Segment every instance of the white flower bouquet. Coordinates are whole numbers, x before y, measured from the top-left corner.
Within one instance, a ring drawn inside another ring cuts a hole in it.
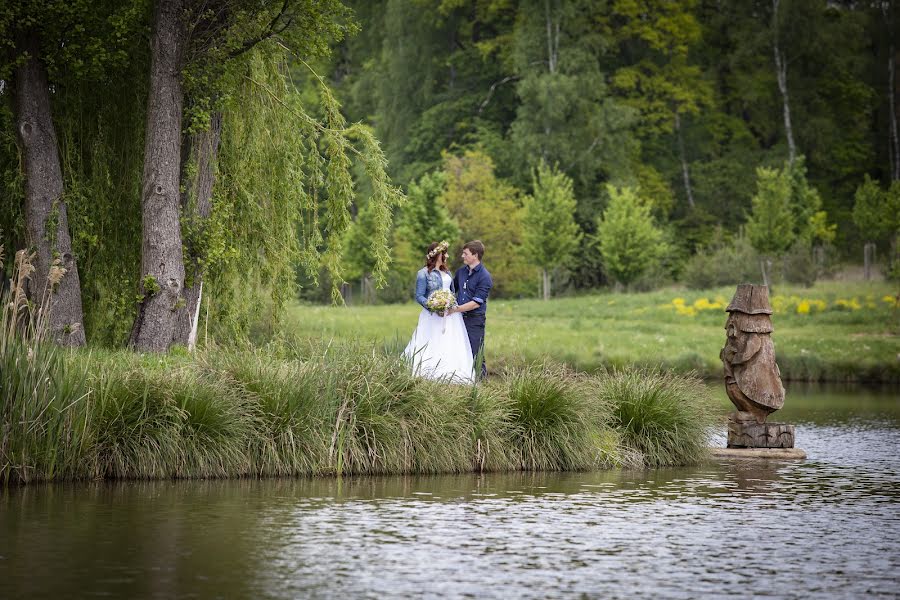
[[[430,295],[426,301],[426,308],[433,313],[444,314],[451,309],[457,306],[456,296],[448,290],[437,290]]]

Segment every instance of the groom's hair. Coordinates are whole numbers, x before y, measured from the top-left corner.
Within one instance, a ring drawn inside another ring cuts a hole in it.
[[[465,244],[463,248],[469,250],[471,254],[476,254],[481,261],[482,261],[485,250],[484,244],[479,240],[474,240]]]

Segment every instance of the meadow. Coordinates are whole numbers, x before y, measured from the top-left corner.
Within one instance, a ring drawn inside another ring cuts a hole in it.
[[[645,293],[605,293],[551,299],[489,300],[485,358],[492,370],[550,360],[589,374],[626,366],[658,368],[683,373],[694,372],[705,378],[721,377],[722,367],[718,354],[725,342],[725,309],[734,292],[734,287],[697,291],[674,288]],[[810,288],[777,285],[771,295],[776,356],[783,376],[786,380],[900,382],[900,312],[897,286],[888,282],[820,282]],[[391,353],[401,352],[412,333],[420,307],[412,302],[404,304],[336,307],[300,304],[289,309],[285,327],[289,334],[315,340],[364,340]]]

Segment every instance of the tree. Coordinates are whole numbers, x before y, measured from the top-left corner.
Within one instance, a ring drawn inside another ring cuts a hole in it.
[[[583,0],[565,2],[546,0],[529,0],[521,3],[513,37],[513,55],[518,81],[516,87],[519,103],[508,135],[523,159],[518,167],[527,176],[529,170],[543,162],[554,164],[572,177],[579,195],[593,189],[596,183],[609,177],[626,175],[638,150],[630,128],[634,120],[634,111],[610,95],[601,64],[609,40],[603,31],[594,24],[601,12],[597,4]]]
[[[855,201],[852,214],[854,223],[868,242],[882,242],[888,239],[900,229],[900,184],[894,183],[888,191],[882,190],[876,181],[866,176],[862,184],[858,187],[854,197]]]
[[[752,244],[757,251],[766,255],[780,255],[792,244],[796,236],[794,229],[794,217],[791,210],[791,183],[788,171],[761,167],[757,171],[757,191],[752,200],[752,213],[746,222],[746,232]]]
[[[128,22],[105,3],[71,2],[26,0],[5,4],[0,11],[0,80],[13,83],[13,115],[24,177],[24,203],[25,242],[35,253],[35,272],[29,282],[29,295],[36,304],[45,304],[50,312],[49,325],[51,339],[65,346],[82,346],[86,342],[78,261],[72,245],[67,201],[51,98],[51,85],[57,93],[68,72],[88,80],[112,61],[114,42],[107,39],[111,22]],[[47,282],[51,268],[56,274],[54,283]]]
[[[191,0],[160,0],[156,8],[151,49],[150,100],[148,105],[142,198],[143,236],[140,304],[129,344],[136,349],[161,351],[184,336],[185,327],[178,328],[178,312],[187,309],[183,291],[187,282],[182,258],[181,203],[191,209],[190,198],[180,198],[186,156],[180,156],[185,143],[181,135],[186,83],[194,110],[188,121],[204,130],[217,120],[203,110],[214,106],[236,74],[228,69],[228,64],[274,38],[289,52],[326,52],[328,40],[341,36],[348,28],[342,24],[347,10],[336,0],[312,4],[291,0],[275,3],[238,2],[196,3]],[[323,107],[328,130],[324,131],[324,152],[329,159],[324,181],[334,193],[327,214],[332,224],[326,261],[333,272],[338,272],[342,233],[349,223],[346,198],[352,193],[352,180],[349,174],[348,141],[341,133],[346,127],[337,102],[323,93]],[[216,159],[217,140],[199,140],[200,162],[209,186],[193,185],[201,192],[211,190],[210,164]],[[392,202],[395,193],[377,184],[374,189],[379,200],[372,210],[384,213],[384,204]],[[187,216],[203,222],[209,199],[203,198]],[[364,161],[368,174],[379,177],[383,167],[377,159]],[[357,127],[352,132],[372,149],[371,135]],[[379,259],[386,259],[386,251],[378,250]],[[193,261],[199,272],[201,261]]]
[[[425,249],[432,242],[446,240],[454,245],[460,238],[460,228],[450,214],[443,198],[446,187],[446,174],[442,171],[435,171],[424,175],[415,182],[410,184],[407,193],[407,200],[399,210],[396,219],[396,226],[393,233],[393,243],[394,265],[399,284],[408,286],[415,273],[423,265]]]
[[[572,257],[577,248],[582,236],[581,230],[575,221],[574,214],[577,206],[571,179],[557,169],[541,164],[533,173],[533,192],[531,196],[525,196],[523,203],[523,241],[525,253],[535,265],[541,268],[543,296],[544,300],[548,300],[551,294],[550,271],[565,265]]]
[[[440,170],[421,176],[418,181],[410,184],[407,193],[407,201],[399,211],[396,230],[398,236],[410,241],[423,256],[425,248],[432,242],[444,240],[455,241],[461,236],[459,227],[450,215],[443,196],[447,186],[446,181],[447,175]]]
[[[146,131],[141,201],[142,211],[142,243],[139,308],[128,345],[139,351],[166,351],[174,338],[177,311],[184,305],[183,291],[185,280],[180,219],[180,158],[183,97],[181,76],[186,39],[182,12],[184,8],[183,0],[157,0],[151,44],[150,88],[146,120]]]
[[[635,189],[626,187],[620,189],[608,184],[607,190],[610,200],[597,225],[597,233],[593,240],[599,247],[603,260],[604,269],[611,278],[626,286],[633,282],[666,251],[663,233],[655,224],[648,206],[641,202]]]
[[[459,225],[461,234],[460,243],[480,238],[486,248],[485,263],[493,276],[494,282],[493,294],[510,296],[527,294],[536,271],[525,259],[521,251],[523,234],[521,197],[518,189],[495,177],[493,163],[489,157],[477,151],[467,151],[461,156],[446,155],[444,170],[446,186],[442,198],[453,220]]]
[[[611,3],[607,25],[626,55],[635,57],[620,67],[613,76],[613,85],[626,96],[628,103],[639,111],[641,116],[638,128],[642,138],[675,134],[683,184],[689,207],[693,210],[695,202],[684,138],[684,117],[697,115],[712,104],[713,91],[698,65],[691,63],[688,58],[689,49],[701,40],[701,28],[694,14],[696,1],[670,3],[664,0],[649,0],[638,3],[628,0],[616,0]]]
[[[56,132],[51,113],[48,77],[40,52],[40,33],[34,28],[18,33],[17,48],[26,54],[14,72],[16,128],[22,151],[25,174],[25,209],[28,245],[35,250],[35,271],[29,282],[29,294],[34,302],[41,305],[45,302],[50,314],[49,325],[51,338],[57,343],[67,346],[83,346],[86,340],[84,331],[80,283],[77,264],[72,248]],[[63,269],[57,282],[51,284],[50,273],[54,267]]]
[[[746,232],[751,243],[758,252],[769,259],[783,254],[792,244],[796,238],[794,227],[795,220],[791,208],[791,181],[789,169],[780,170],[761,167],[757,169],[757,191],[752,200],[752,213],[746,222]],[[769,285],[768,270],[763,262],[762,271],[764,284]]]

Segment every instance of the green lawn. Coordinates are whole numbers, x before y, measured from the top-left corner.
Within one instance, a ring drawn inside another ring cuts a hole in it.
[[[491,300],[488,311],[486,353],[490,369],[549,359],[586,371],[626,365],[659,366],[683,372],[693,370],[712,378],[722,374],[718,353],[724,342],[725,308],[735,289],[728,287],[699,292],[675,288],[647,293],[606,293],[550,300]],[[900,381],[900,310],[897,306],[897,286],[882,282],[822,282],[811,288],[778,286],[772,296],[774,333],[778,363],[785,379]],[[290,308],[286,328],[302,337],[368,340],[398,353],[404,347],[416,323],[419,305],[410,304],[354,307],[299,305]]]

